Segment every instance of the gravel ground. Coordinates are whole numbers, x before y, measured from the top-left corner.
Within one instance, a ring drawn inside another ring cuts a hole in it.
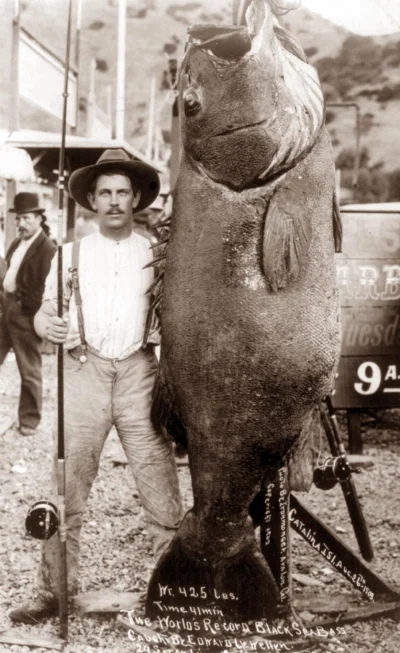
[[[28,508],[36,501],[48,495],[51,460],[51,432],[56,408],[55,399],[55,356],[45,355],[44,359],[44,407],[42,423],[35,437],[23,438],[13,426],[0,437],[0,453],[2,462],[0,476],[0,629],[51,637],[58,637],[58,622],[55,618],[35,627],[13,626],[7,615],[8,610],[19,605],[33,594],[35,575],[39,559],[40,543],[25,535],[24,522]],[[154,562],[149,541],[142,524],[140,508],[133,480],[126,466],[115,466],[112,461],[122,450],[115,433],[111,433],[102,456],[101,467],[89,500],[82,535],[80,570],[81,592],[111,589],[121,592],[136,592],[143,596]],[[400,588],[400,515],[398,504],[400,493],[400,448],[398,431],[372,428],[370,421],[364,427],[364,453],[373,457],[374,465],[356,477],[356,484],[369,528],[376,557],[371,567],[396,588]],[[332,571],[327,562],[295,534],[292,540],[293,572],[298,575],[293,584],[294,596],[302,599],[301,617],[305,623],[312,618],[304,606],[304,600],[339,596],[343,600],[357,602],[360,596],[342,576]],[[300,644],[293,651],[372,653],[400,653],[400,626],[395,618],[380,618],[345,626],[345,632],[335,641]],[[126,653],[139,650],[113,616],[88,617],[71,614],[69,621],[69,642],[64,650],[68,653]],[[313,488],[305,500],[317,514],[356,549],[355,541],[340,487],[326,492]],[[19,379],[14,358],[11,353],[3,366],[0,375],[0,425],[8,416],[16,419],[19,391]],[[191,503],[190,479],[187,467],[179,467],[179,474],[182,494],[187,508]],[[0,644],[0,652],[13,651],[23,652],[33,650],[44,652],[49,649]],[[397,411],[390,411],[390,418],[400,420]],[[149,650],[145,653],[155,653],[157,646]]]

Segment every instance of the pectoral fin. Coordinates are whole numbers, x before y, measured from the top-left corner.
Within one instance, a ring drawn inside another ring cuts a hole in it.
[[[265,220],[263,246],[263,267],[266,278],[274,292],[287,287],[289,283],[297,278],[304,260],[308,253],[312,237],[311,221],[307,202],[300,184],[292,184],[289,177],[276,190],[269,204]]]

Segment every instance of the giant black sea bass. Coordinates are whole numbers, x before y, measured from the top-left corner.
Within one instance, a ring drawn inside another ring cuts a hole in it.
[[[162,606],[186,601],[202,606],[209,600],[230,602],[230,611],[243,620],[269,615],[278,601],[278,587],[255,538],[249,507],[265,479],[272,478],[280,461],[288,460],[290,489],[309,489],[312,471],[306,446],[312,433],[316,404],[331,391],[340,349],[340,328],[333,252],[340,247],[341,229],[334,188],[334,167],[331,148],[324,124],[325,108],[323,95],[316,71],[308,62],[298,42],[277,22],[272,1],[253,0],[246,10],[246,26],[197,25],[191,28],[180,79],[183,152],[176,192],[164,275],[162,311],[162,351],[152,415],[157,427],[164,426],[179,439],[187,440],[194,501],[171,545],[158,562],[149,585],[146,614],[155,617]]]

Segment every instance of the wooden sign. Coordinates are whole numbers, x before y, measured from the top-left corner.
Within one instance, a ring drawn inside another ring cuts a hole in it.
[[[387,408],[400,406],[400,362],[398,358],[400,343],[400,212],[367,212],[367,206],[365,212],[342,212],[344,237],[342,254],[338,255],[336,260],[342,324],[342,345],[341,358],[333,398],[334,407],[343,409],[364,408]]]

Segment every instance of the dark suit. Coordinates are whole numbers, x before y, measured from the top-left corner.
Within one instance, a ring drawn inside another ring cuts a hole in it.
[[[33,317],[40,307],[46,279],[56,248],[53,242],[42,232],[32,243],[25,254],[16,276],[16,291],[12,293],[4,292],[2,300],[3,309],[0,324],[0,365],[3,363],[10,349],[14,351],[21,378],[21,391],[18,414],[20,426],[35,428],[40,423],[42,402],[41,341],[35,332],[33,326]],[[11,245],[6,256],[7,266],[9,267],[12,255],[21,241],[18,237]]]

